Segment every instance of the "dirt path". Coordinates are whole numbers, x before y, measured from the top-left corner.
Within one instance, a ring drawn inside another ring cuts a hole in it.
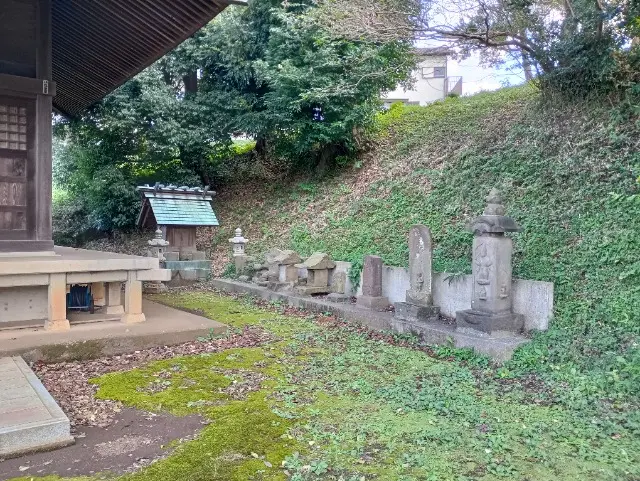
[[[119,412],[108,427],[79,427],[75,445],[48,453],[39,453],[0,462],[0,481],[27,476],[58,475],[64,477],[87,476],[103,473],[120,474],[136,470],[170,454],[171,450],[167,448],[170,442],[191,440],[203,426],[203,420],[198,416],[177,417],[166,414],[153,414],[133,409],[126,408]]]

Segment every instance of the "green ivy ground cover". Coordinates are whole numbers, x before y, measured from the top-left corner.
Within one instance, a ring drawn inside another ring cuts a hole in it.
[[[177,307],[196,310],[236,328],[251,324],[271,332],[274,340],[265,345],[155,362],[128,372],[112,373],[91,381],[99,386],[98,396],[147,410],[170,412],[180,416],[197,412],[211,421],[196,439],[176,447],[172,455],[138,472],[115,478],[119,481],[341,480],[346,481],[387,480],[409,481],[518,480],[603,480],[628,481],[640,479],[640,429],[625,416],[617,418],[599,404],[579,402],[580,394],[564,384],[533,378],[511,379],[508,369],[492,366],[485,359],[445,347],[433,349],[430,357],[412,340],[403,340],[407,348],[345,324],[317,322],[317,318],[290,315],[276,308],[260,309],[248,299],[235,299],[212,293],[191,293],[161,295],[155,299]],[[224,393],[227,386],[260,375],[260,389],[239,400]],[[159,373],[166,382],[162,389],[148,389]],[[49,476],[38,481],[60,481]]]

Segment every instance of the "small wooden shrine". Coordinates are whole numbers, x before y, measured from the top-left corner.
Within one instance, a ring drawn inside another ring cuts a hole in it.
[[[142,207],[138,220],[138,226],[142,228],[159,229],[163,232],[163,238],[169,242],[168,251],[196,251],[196,228],[203,226],[220,226],[212,207],[212,202],[215,192],[201,188],[179,187],[171,185],[167,186],[157,184],[153,187],[148,185],[137,187],[142,197]]]

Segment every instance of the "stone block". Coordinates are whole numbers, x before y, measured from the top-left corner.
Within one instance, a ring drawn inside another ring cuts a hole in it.
[[[146,282],[148,283],[144,283],[144,287],[143,292],[146,294],[154,294],[166,292],[168,288],[164,283],[160,282]]]
[[[456,324],[457,330],[464,332],[477,331],[496,337],[509,337],[522,332],[524,328],[524,315],[508,312],[493,314],[470,310],[456,312]]]
[[[281,264],[279,267],[279,282],[289,282],[294,283],[298,281],[298,268],[291,264],[287,265]]]
[[[329,287],[327,286],[322,287],[310,286],[299,286],[295,288],[295,291],[301,294],[306,295],[329,294]]]
[[[281,251],[281,253],[273,258],[273,263],[281,266],[284,265],[293,265],[302,262],[302,260],[298,253],[292,250],[284,250],[286,251]]]
[[[307,280],[307,286],[312,287],[324,288],[327,289],[328,287],[329,272],[328,269],[319,269],[315,270],[309,270]]]
[[[4,458],[17,456],[34,451],[49,450],[73,444],[74,439],[70,434],[70,423],[68,419],[32,371],[20,357],[2,359],[10,369],[3,371],[3,375],[13,374],[17,376],[11,383],[20,389],[7,389],[0,380],[1,392],[16,391],[14,399],[21,402],[13,402],[9,399],[3,399],[0,405],[0,457]]]
[[[186,270],[180,270],[178,271],[178,275],[182,280],[189,281],[197,281],[199,278],[199,270],[195,269],[190,269]]]
[[[192,253],[192,255],[193,259],[191,260],[202,261],[207,260],[206,255],[206,253],[202,251],[196,251]]]
[[[211,270],[209,269],[198,269],[196,270],[197,274],[197,279],[200,280],[208,280],[211,275]]]
[[[362,293],[364,297],[375,298],[382,297],[382,269],[383,265],[382,258],[378,256],[365,256],[364,265],[362,276]]]
[[[190,250],[180,250],[179,255],[179,260],[182,261],[191,261],[196,260],[194,257],[196,251]]]
[[[309,270],[319,270],[332,269],[336,267],[336,265],[327,254],[318,252],[313,254],[308,258],[301,264],[296,265],[301,268],[305,268]]]
[[[428,307],[433,305],[433,298],[431,292],[410,290],[406,292],[406,302],[410,304],[418,305]]]
[[[166,261],[171,261],[175,262],[180,261],[180,253],[176,251],[177,252],[165,252],[164,255]]]
[[[388,298],[380,296],[377,297],[367,296],[364,295],[357,298],[356,305],[361,308],[375,310],[379,311],[386,310],[390,305]]]
[[[267,284],[267,288],[275,292],[279,292],[288,290],[292,289],[293,285],[292,283],[286,282],[273,281],[269,281]]]
[[[341,293],[335,292],[328,294],[327,299],[328,301],[338,303],[348,303],[351,301],[351,297],[349,295]]]
[[[343,294],[343,295],[347,293],[347,273],[343,271],[338,271],[338,273],[335,269],[330,277],[331,292],[338,294]]]
[[[425,306],[412,304],[404,302],[399,302],[394,304],[395,309],[394,318],[411,322],[434,322],[439,320],[440,308],[436,306]]]

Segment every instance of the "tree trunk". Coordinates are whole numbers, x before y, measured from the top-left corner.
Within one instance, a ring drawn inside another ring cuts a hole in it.
[[[198,89],[198,84],[197,71],[194,70],[188,73],[187,75],[183,76],[183,81],[185,89],[185,94],[188,95],[197,93]]]
[[[522,65],[525,77],[526,82],[532,81],[534,77],[531,62],[528,56],[523,52],[521,52],[522,60]]]

